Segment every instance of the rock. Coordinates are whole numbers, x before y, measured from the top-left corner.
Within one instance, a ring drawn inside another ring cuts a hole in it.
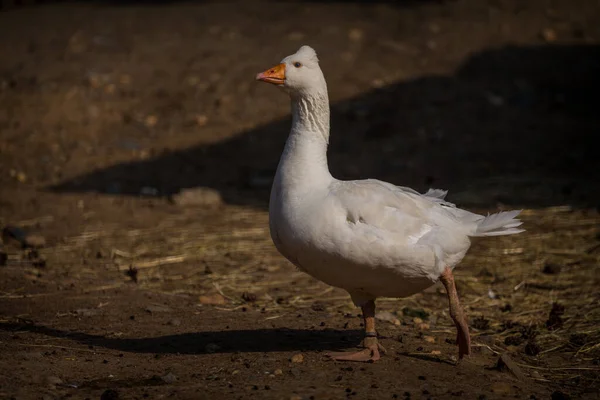
[[[223,305],[227,303],[227,301],[224,296],[221,295],[217,293],[215,293],[215,294],[199,296],[199,301],[201,304],[210,305]]]
[[[146,307],[145,306],[145,311],[146,311],[152,314],[152,313],[171,312],[173,311],[170,307],[162,305],[150,305]]]
[[[348,33],[348,38],[352,41],[358,41],[362,40],[363,36],[363,32],[361,29],[357,28],[352,28],[354,29],[350,29]]]
[[[505,395],[503,396],[510,395],[512,392],[512,387],[509,383],[505,382],[496,382],[491,385],[490,390],[494,393],[498,395]]]
[[[371,83],[372,87],[377,88],[382,88],[385,84],[385,83],[382,79],[376,78]]]
[[[540,35],[546,42],[551,43],[556,41],[557,40],[557,36],[556,31],[550,28],[546,28],[541,31]]]
[[[36,248],[40,248],[45,246],[46,244],[46,240],[42,235],[36,234],[28,234],[25,238],[25,246],[27,247]]]
[[[276,376],[279,376],[283,374],[283,373],[282,369],[277,369],[272,373]]]
[[[27,176],[24,172],[20,171],[21,172],[17,172],[15,178],[16,176],[17,181],[21,183],[25,183],[27,180]]]
[[[218,344],[214,343],[208,343],[205,347],[206,354],[207,353],[212,354],[218,352],[221,348]]]
[[[431,329],[430,328],[430,325],[427,323],[421,323],[416,325],[417,329],[422,331]]]
[[[181,206],[217,206],[222,204],[222,198],[219,192],[213,189],[208,188],[198,187],[199,188],[185,189],[174,195],[171,198],[174,203]]]
[[[388,322],[398,326],[401,324],[400,321],[395,315],[388,311],[382,311],[384,312],[380,312],[376,313],[375,318],[378,320]]]
[[[435,343],[435,338],[432,336],[424,336],[424,340],[429,343]]]
[[[168,373],[160,377],[160,381],[161,379],[164,383],[169,384],[175,383],[178,379],[178,377],[174,374],[172,372],[168,372]]]
[[[433,350],[432,352],[431,350],[431,355],[435,355],[436,356],[441,355],[441,351],[437,350]]]
[[[53,386],[60,385],[64,382],[59,377],[55,376],[47,376],[45,379],[46,383],[50,386]]]
[[[158,122],[158,117],[154,115],[149,115],[145,118],[144,122],[147,127],[151,128],[155,126]]]
[[[519,366],[505,353],[500,355],[495,368],[500,371],[512,373],[511,374],[520,380],[525,380],[526,378],[525,374],[524,374]]]
[[[195,118],[196,124],[201,127],[206,125],[208,121],[208,117],[206,115],[200,114],[201,115],[196,115]]]
[[[112,389],[106,389],[102,394],[100,398],[102,400],[117,400],[119,399],[119,395],[118,392]]]
[[[176,326],[180,326],[182,322],[181,321],[180,319],[176,318],[172,319],[167,322],[167,325]]]
[[[301,354],[294,354],[290,359],[291,362],[294,363],[302,363],[304,360],[304,356]]]

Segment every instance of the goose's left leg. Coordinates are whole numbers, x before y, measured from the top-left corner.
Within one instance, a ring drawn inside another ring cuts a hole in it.
[[[335,360],[342,361],[374,362],[380,359],[380,352],[385,354],[385,348],[378,342],[377,335],[375,328],[375,302],[372,299],[362,306],[362,310],[365,328],[365,337],[362,343],[364,349],[357,352],[334,352],[326,354]]]
[[[466,316],[459,302],[458,296],[452,272],[450,268],[446,267],[440,278],[441,281],[446,289],[449,302],[449,307],[450,315],[456,325],[457,331],[457,343],[459,347],[459,359],[462,359],[465,355],[469,356],[471,352],[470,338],[468,325]]]

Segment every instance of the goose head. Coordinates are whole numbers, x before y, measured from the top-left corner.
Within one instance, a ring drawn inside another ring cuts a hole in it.
[[[322,92],[326,89],[326,83],[322,72],[319,66],[319,62],[315,50],[308,46],[304,45],[295,53],[284,58],[279,64],[256,75],[256,80],[273,84],[281,88],[292,96],[303,96],[310,95]]]

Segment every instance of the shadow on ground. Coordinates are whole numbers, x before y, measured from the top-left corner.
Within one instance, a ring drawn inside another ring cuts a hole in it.
[[[211,331],[188,333],[147,338],[109,338],[101,336],[69,331],[64,331],[48,327],[30,324],[0,323],[0,330],[7,331],[25,331],[52,337],[67,339],[87,345],[127,352],[161,354],[195,354],[218,353],[253,352],[306,351],[318,351],[352,347],[357,345],[362,338],[360,330],[343,330],[326,329],[320,330],[282,329],[266,329]]]
[[[430,186],[450,189],[449,199],[465,206],[490,206],[498,203],[534,207],[568,203],[584,207],[600,205],[597,172],[600,168],[600,159],[594,137],[599,133],[600,46],[557,46],[492,48],[473,55],[452,76],[430,76],[396,83],[332,105],[332,138],[329,153],[330,167],[334,176],[341,179],[376,178],[423,190]],[[290,124],[290,118],[285,118],[240,134],[231,140],[164,154],[149,160],[128,162],[101,169],[62,183],[49,189],[59,192],[110,192],[115,186],[121,195],[139,195],[141,187],[152,186],[166,196],[191,187],[210,187],[220,191],[226,203],[267,207],[269,180],[274,173]]]

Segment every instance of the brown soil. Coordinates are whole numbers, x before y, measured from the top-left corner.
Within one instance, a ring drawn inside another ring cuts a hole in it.
[[[235,2],[80,2],[13,7],[0,10],[0,227],[15,226],[46,239],[41,249],[24,248],[7,233],[0,251],[0,397],[21,399],[96,398],[258,398],[272,399],[402,398],[597,398],[600,348],[599,279],[599,160],[595,138],[600,128],[600,6],[597,1],[457,1],[339,1]],[[328,80],[332,105],[331,170],[339,178],[375,177],[419,189],[431,186],[450,189],[449,200],[480,212],[523,206],[526,234],[477,241],[457,272],[458,289],[471,322],[475,354],[456,366],[455,331],[448,316],[444,290],[439,286],[407,299],[381,299],[378,310],[393,313],[377,325],[389,353],[378,363],[361,365],[328,361],[324,351],[354,347],[361,339],[361,318],[344,291],[330,288],[301,273],[279,256],[269,240],[267,208],[269,184],[289,127],[288,100],[274,88],[255,83],[252,77],[303,44],[315,47]],[[179,192],[201,186],[202,205],[181,205]],[[502,370],[493,368],[502,353],[516,364]],[[290,361],[301,353],[303,362]]]

